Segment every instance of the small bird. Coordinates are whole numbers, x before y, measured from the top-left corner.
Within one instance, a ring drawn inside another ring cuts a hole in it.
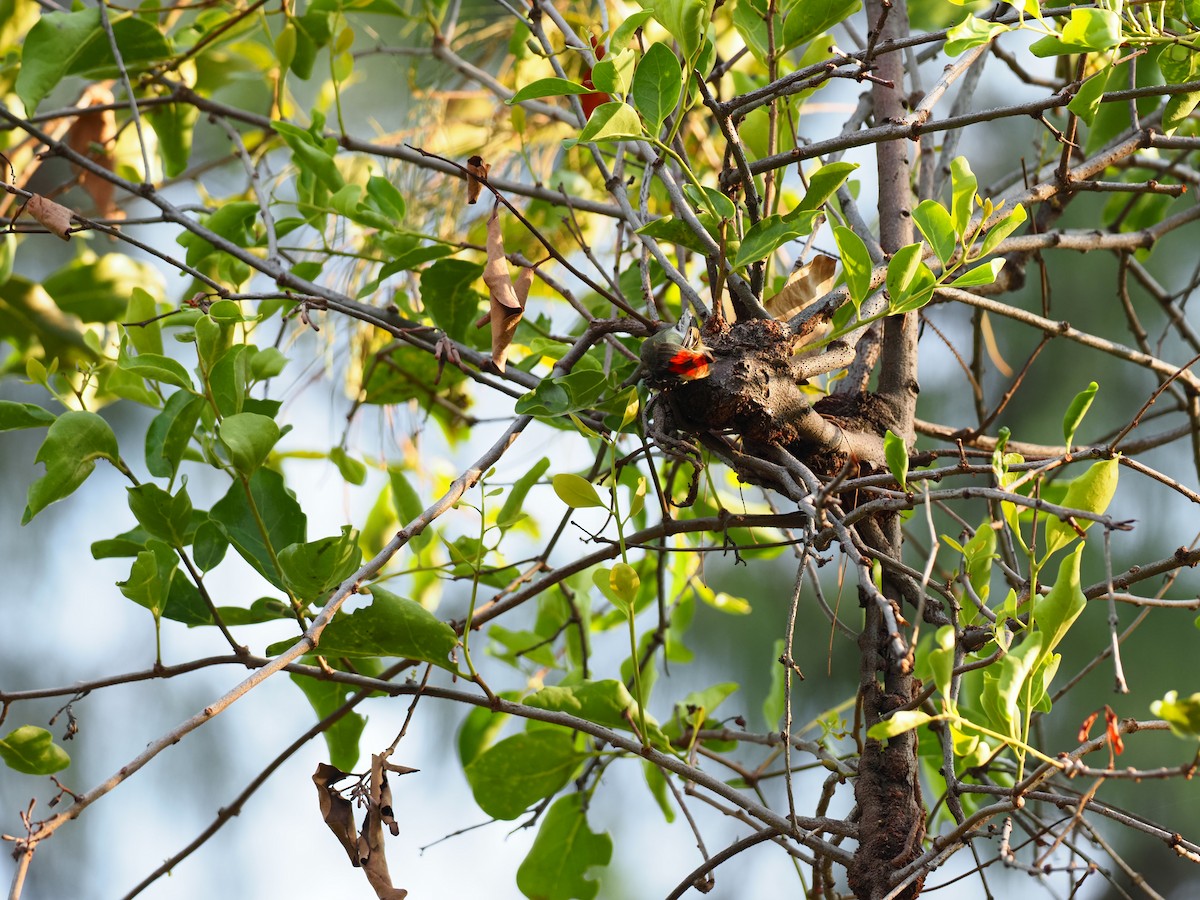
[[[690,317],[673,326],[665,327],[643,342],[639,351],[640,363],[631,380],[643,379],[651,386],[664,387],[678,382],[699,380],[711,375],[712,352],[704,343],[697,328],[690,324]]]

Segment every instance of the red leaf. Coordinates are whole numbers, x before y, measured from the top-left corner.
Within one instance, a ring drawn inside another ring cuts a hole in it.
[[[1119,720],[1116,714],[1107,704],[1104,709],[1105,711],[1105,717],[1106,731],[1109,742],[1116,754],[1121,754],[1124,749],[1123,740],[1120,733]]]
[[[579,97],[586,118],[588,120],[597,107],[605,103],[610,102],[612,98],[606,92],[593,92]],[[605,47],[597,42],[595,35],[590,35],[589,39],[597,61],[605,57]],[[581,84],[585,87],[594,88],[595,86],[592,80],[592,68],[588,66],[583,69]]]

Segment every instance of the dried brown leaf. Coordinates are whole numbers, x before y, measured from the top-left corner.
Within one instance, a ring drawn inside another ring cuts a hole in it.
[[[493,210],[487,226],[487,261],[483,275],[483,279],[489,290],[490,300],[488,319],[491,325],[491,361],[495,370],[501,373],[505,371],[506,359],[518,325],[521,320],[532,282],[533,274],[531,269],[523,269],[515,285],[511,279],[503,243],[497,208]]]
[[[67,131],[66,141],[69,147],[77,153],[94,161],[107,170],[111,171],[116,167],[113,151],[117,131],[115,112],[112,108],[90,112],[90,107],[111,106],[114,102],[114,96],[106,84],[96,83],[86,89],[76,105],[82,111]],[[123,218],[123,212],[113,204],[114,186],[110,180],[90,171],[76,167],[80,174],[81,185],[91,198],[95,206],[97,215],[104,218]]]
[[[765,302],[766,309],[776,318],[785,321],[797,314],[814,301],[831,291],[835,280],[836,262],[832,257],[820,254],[804,265],[794,270],[781,291]]]
[[[468,204],[475,204],[480,196],[482,185],[487,179],[490,165],[484,162],[481,156],[475,155],[468,159],[466,167],[468,174],[467,188]]]
[[[351,802],[330,786],[331,784],[346,777],[346,773],[328,764],[319,763],[312,779],[318,790],[319,802],[322,817],[339,842],[347,852],[352,864],[357,867],[361,864]]]
[[[980,317],[980,330],[983,338],[986,351],[993,364],[1002,375],[1007,378],[1012,377],[1014,373],[1012,369],[1003,358],[988,314],[985,310]]]
[[[70,241],[69,231],[72,215],[72,210],[38,194],[33,194],[24,207],[27,212],[48,230],[65,241]]]
[[[380,900],[403,900],[408,892],[393,886],[388,868],[384,846],[383,827],[385,820],[383,803],[388,792],[384,770],[385,756],[376,753],[372,758],[370,799],[365,820],[358,841],[358,851],[365,875]]]

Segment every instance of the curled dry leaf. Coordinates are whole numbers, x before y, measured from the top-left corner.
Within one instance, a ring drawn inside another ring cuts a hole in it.
[[[355,831],[352,804],[330,785],[347,777],[347,774],[331,765],[319,763],[312,779],[317,787],[322,818],[346,851],[353,865],[359,866],[358,839]]]
[[[488,314],[477,323],[477,328],[490,321],[491,327],[491,363],[496,372],[505,372],[506,359],[518,325],[521,320],[533,279],[533,269],[523,267],[514,285],[510,277],[498,215],[498,208],[494,208],[487,226],[487,261],[483,275],[483,279],[489,290],[490,304]]]
[[[25,210],[42,225],[48,230],[65,241],[70,240],[69,230],[72,216],[72,210],[38,194],[33,194],[25,205]]]
[[[384,846],[383,826],[387,823],[393,834],[399,833],[391,809],[390,789],[387,784],[385,769],[413,771],[404,767],[388,766],[383,755],[374,755],[372,759],[366,816],[360,832],[356,834],[352,803],[331,785],[350,776],[333,766],[320,762],[312,778],[317,787],[322,817],[347,852],[353,865],[361,868],[379,900],[404,900],[409,893],[404,889],[394,887],[390,878]]]
[[[836,262],[832,257],[820,254],[807,263],[794,269],[783,288],[775,295],[765,302],[766,309],[777,319],[786,321],[831,290],[835,282]]]
[[[482,184],[486,181],[490,167],[478,154],[468,159],[466,167],[468,174],[467,188],[468,204],[475,204],[480,196]]]
[[[389,819],[393,835],[398,833],[398,828],[392,819],[390,808],[390,791],[387,787],[384,766],[385,757],[381,754],[372,754],[370,800],[358,844],[358,851],[365,875],[380,900],[403,900],[407,895],[407,890],[393,887],[388,867],[384,847],[383,826]],[[383,806],[385,798],[389,803],[386,814]]]
[[[66,140],[69,147],[77,153],[90,159],[109,171],[115,168],[113,149],[117,132],[115,112],[112,108],[91,109],[95,107],[111,107],[116,99],[106,83],[99,83],[88,86],[76,105],[81,111],[68,130]],[[85,169],[75,167],[79,173],[82,186],[94,203],[97,215],[104,218],[123,218],[123,212],[113,204],[114,186],[109,179]]]

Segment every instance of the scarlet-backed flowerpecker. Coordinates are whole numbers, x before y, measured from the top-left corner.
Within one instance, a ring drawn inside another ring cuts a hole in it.
[[[678,326],[665,328],[645,340],[640,349],[640,361],[638,375],[652,385],[665,386],[681,381],[692,381],[708,377],[711,373],[712,351],[704,345],[698,330],[685,324],[682,329]]]

